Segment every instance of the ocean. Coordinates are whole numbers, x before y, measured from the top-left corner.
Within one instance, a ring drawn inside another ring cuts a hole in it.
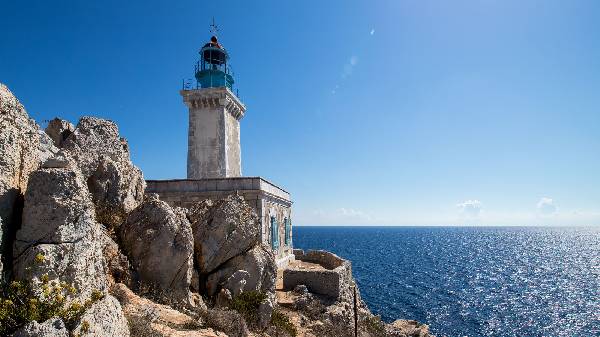
[[[295,226],[293,241],[295,248],[329,250],[350,261],[363,298],[373,313],[379,314],[386,323],[399,318],[416,320],[429,324],[431,333],[439,336],[600,336],[600,228],[498,227],[306,227]]]

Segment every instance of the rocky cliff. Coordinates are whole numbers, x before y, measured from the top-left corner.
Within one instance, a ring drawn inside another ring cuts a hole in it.
[[[344,295],[334,298],[312,293],[303,284],[287,290],[278,286],[278,272],[272,250],[260,243],[257,216],[241,197],[234,194],[220,200],[206,200],[189,209],[173,208],[154,195],[144,195],[145,184],[142,172],[131,162],[128,144],[113,122],[92,117],[82,117],[77,125],[58,119],[52,120],[44,131],[29,117],[24,108],[6,86],[0,85],[0,281],[2,288],[0,303],[0,334],[11,336],[352,336],[356,333],[361,336],[429,336],[427,326],[411,321],[398,321],[388,325],[372,314],[358,296],[357,306],[349,289],[356,289],[347,260],[348,276],[341,278]]]

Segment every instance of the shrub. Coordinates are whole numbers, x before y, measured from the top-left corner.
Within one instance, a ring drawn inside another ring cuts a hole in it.
[[[386,336],[385,323],[381,320],[381,316],[377,315],[371,315],[365,317],[363,323],[367,331],[371,333],[374,336]]]
[[[248,291],[240,294],[232,299],[230,306],[230,308],[240,313],[244,318],[248,324],[256,324],[258,321],[258,311],[259,305],[268,297],[265,293],[257,291]]]
[[[32,321],[42,322],[54,317],[58,317],[62,319],[67,326],[72,326],[80,318],[84,311],[88,308],[95,302],[103,298],[104,294],[99,291],[94,291],[89,299],[82,304],[77,301],[70,301],[70,297],[76,294],[77,290],[72,285],[54,280],[49,282],[47,275],[42,275],[41,282],[33,282],[13,281],[1,292],[0,301],[0,336],[8,335],[16,330],[20,327]]]
[[[274,310],[271,317],[271,323],[276,329],[278,335],[281,331],[293,337],[297,337],[297,331],[295,327],[291,322],[287,316],[278,310]]]

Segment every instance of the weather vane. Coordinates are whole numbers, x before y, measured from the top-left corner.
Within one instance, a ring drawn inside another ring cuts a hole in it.
[[[210,25],[211,29],[210,30],[211,34],[216,36],[219,30],[217,25],[215,24],[215,20],[213,16],[212,20],[212,24]]]

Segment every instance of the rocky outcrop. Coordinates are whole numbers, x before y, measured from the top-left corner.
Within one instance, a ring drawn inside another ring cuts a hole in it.
[[[209,296],[215,295],[220,289],[229,287],[232,294],[252,290],[273,294],[275,290],[275,283],[277,270],[274,255],[270,248],[262,244],[256,246],[246,253],[239,255],[230,260],[217,270],[208,276],[206,284],[206,289]]]
[[[40,324],[39,322],[33,321],[29,323],[20,329],[11,336],[13,337],[69,337],[69,332],[66,328],[64,323],[61,319],[57,318],[52,318]]]
[[[416,321],[412,320],[397,320],[392,323],[386,325],[386,332],[389,337],[434,337],[429,333],[429,329],[428,325],[422,324]]]
[[[236,195],[230,195],[224,199],[216,201],[207,200],[192,207],[188,215],[191,223],[194,235],[194,248],[196,260],[201,274],[208,274],[227,261],[237,256],[245,253],[259,243],[259,228],[258,217],[252,208],[247,204],[242,196]]]
[[[9,242],[18,226],[18,220],[21,206],[22,198],[27,186],[30,173],[39,167],[41,153],[43,149],[40,141],[40,130],[37,124],[30,119],[23,106],[5,85],[0,83],[0,217],[3,221],[0,227],[0,259],[5,266],[10,265],[11,253],[12,248]],[[2,280],[3,271],[0,267],[0,284]]]
[[[104,270],[105,264],[102,254],[101,238],[102,234],[100,226],[95,220],[93,205],[82,176],[77,168],[68,167],[66,168],[42,168],[31,174],[24,204],[22,224],[21,228],[17,233],[14,248],[14,272],[17,279],[25,280],[38,279],[43,275],[48,275],[50,279],[56,279],[74,285],[78,290],[78,296],[83,300],[88,299],[94,290],[106,291],[107,282]]]
[[[184,337],[182,336],[197,337],[207,337],[214,336],[227,337],[225,333],[217,332],[210,328],[202,328],[199,320],[165,305],[155,303],[145,298],[140,297],[134,293],[123,284],[116,284],[111,291],[114,296],[119,300],[123,308],[123,311],[129,323],[131,336]]]
[[[73,132],[75,128],[73,124],[67,121],[58,118],[54,118],[54,119],[50,121],[45,129],[45,133],[49,136],[53,143],[56,147],[61,147],[63,143]]]
[[[131,287],[132,278],[129,260],[122,252],[119,246],[110,236],[106,231],[103,231],[102,236],[102,249],[104,258],[106,262],[106,271],[109,288],[116,283],[123,283]]]
[[[4,84],[0,84],[0,199],[0,216],[4,219],[10,219],[13,206],[15,195],[26,190],[29,174],[39,167],[38,155],[39,143],[39,128],[35,122],[31,120],[22,105]]]
[[[119,229],[119,236],[125,254],[129,257],[130,261],[140,283],[140,289],[147,289],[163,301],[170,304],[187,305],[192,304],[191,295],[189,289],[191,281],[193,264],[193,239],[191,227],[182,209],[174,209],[154,195],[149,195],[139,207],[130,213],[126,221]]]
[[[130,336],[129,326],[118,300],[112,296],[106,295],[105,297],[92,305],[79,319],[73,331],[73,335],[81,337],[89,336],[106,337],[126,337]]]
[[[90,190],[96,209],[96,215],[99,222],[111,226],[118,226],[123,222],[127,214],[137,207],[142,202],[145,186],[145,181],[141,171],[131,163],[127,141],[119,136],[118,128],[114,122],[92,117],[82,117],[75,129],[61,144],[62,149],[67,152],[82,172]]]

